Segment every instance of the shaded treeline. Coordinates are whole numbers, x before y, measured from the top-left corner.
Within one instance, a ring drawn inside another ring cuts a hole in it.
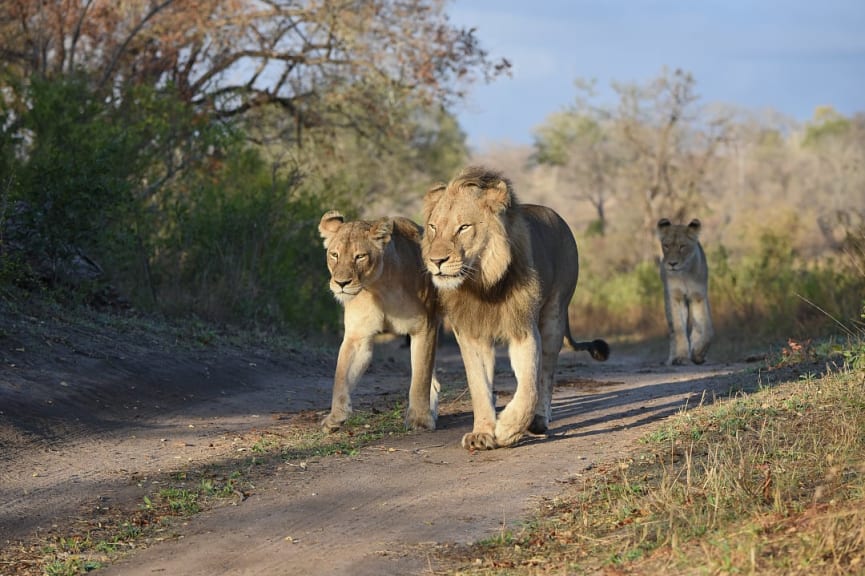
[[[278,323],[300,329],[323,329],[334,324],[338,310],[324,295],[327,275],[315,226],[323,210],[336,207],[351,215],[378,205],[408,211],[430,181],[445,178],[465,160],[464,136],[448,109],[474,80],[490,80],[508,69],[507,61],[493,61],[470,31],[451,25],[440,0],[317,0],[165,0],[36,2],[11,0],[0,3],[0,208],[3,284],[74,286],[80,295],[103,298],[108,284],[139,308],[234,322]]]

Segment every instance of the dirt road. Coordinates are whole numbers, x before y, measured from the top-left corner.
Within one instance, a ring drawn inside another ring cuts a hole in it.
[[[528,438],[513,448],[472,454],[459,447],[460,436],[471,428],[471,414],[462,410],[441,416],[436,432],[409,434],[366,447],[358,455],[312,458],[301,466],[288,463],[257,484],[250,498],[201,513],[172,528],[172,537],[145,549],[132,551],[120,561],[97,572],[105,575],[322,574],[421,574],[436,571],[436,550],[447,544],[477,541],[517,522],[593,466],[616,460],[656,423],[683,408],[728,395],[732,388],[753,385],[759,376],[743,364],[710,363],[701,367],[660,367],[663,351],[642,357],[614,350],[609,363],[595,363],[584,353],[561,353],[552,430],[547,437]],[[73,523],[76,518],[138,503],[160,474],[187,466],[237,458],[235,440],[245,433],[291,426],[291,413],[328,408],[333,361],[296,354],[277,357],[259,352],[166,354],[142,344],[93,355],[71,347],[57,347],[51,357],[36,358],[7,340],[0,384],[0,546],[14,546],[49,528]],[[373,368],[360,384],[355,403],[362,406],[405,394],[408,352],[394,342],[378,347]],[[444,345],[439,358],[439,377],[452,399],[466,385],[457,348]],[[500,404],[506,403],[514,384],[503,355],[496,376]]]

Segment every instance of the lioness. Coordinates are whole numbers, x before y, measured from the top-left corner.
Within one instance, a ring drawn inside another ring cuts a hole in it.
[[[422,228],[406,218],[385,218],[375,221],[345,222],[342,213],[330,210],[321,217],[319,231],[324,241],[330,278],[329,286],[334,296],[344,307],[344,337],[339,351],[334,379],[331,411],[320,424],[325,431],[337,431],[352,411],[351,394],[359,380],[370,364],[373,350],[373,337],[383,331],[410,335],[411,381],[405,423],[409,429],[436,429],[439,385],[433,375],[437,332],[440,316],[436,295],[428,274],[424,272],[419,244]]]
[[[425,196],[423,210],[426,228],[421,244],[424,260],[461,350],[473,406],[474,417],[473,432],[463,435],[462,446],[467,449],[491,449],[516,443],[527,429],[534,433],[545,433],[550,421],[554,371],[563,341],[567,339],[575,349],[589,351],[596,360],[606,360],[610,349],[605,341],[574,342],[570,334],[567,309],[578,280],[578,254],[575,240],[563,218],[547,207],[518,204],[509,181],[497,172],[478,167],[467,167],[449,183],[432,188]],[[518,383],[514,396],[496,420],[493,389],[494,342],[508,342],[510,360]]]
[[[690,358],[695,364],[702,364],[714,334],[708,297],[708,270],[706,258],[698,239],[701,226],[699,219],[694,219],[687,225],[674,225],[666,217],[657,222],[657,232],[661,243],[663,256],[660,266],[660,273],[664,289],[665,309],[669,332],[670,349],[666,365],[682,365]]]

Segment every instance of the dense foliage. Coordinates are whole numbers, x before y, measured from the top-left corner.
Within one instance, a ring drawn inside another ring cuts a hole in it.
[[[281,324],[306,331],[333,326],[339,310],[326,295],[326,273],[317,232],[318,217],[327,209],[338,208],[353,216],[384,207],[411,213],[428,183],[449,176],[466,158],[465,138],[447,108],[475,79],[488,79],[507,69],[507,62],[493,62],[469,31],[451,25],[439,0],[352,2],[220,0],[215,2],[85,0],[59,3],[4,2],[0,7],[0,197],[0,273],[4,284],[59,287],[91,300],[224,321]]]

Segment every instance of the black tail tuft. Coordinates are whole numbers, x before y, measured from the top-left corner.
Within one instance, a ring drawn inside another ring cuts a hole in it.
[[[605,361],[609,358],[610,348],[607,342],[601,339],[595,339],[590,343],[589,352],[592,357],[593,358],[598,361]]]
[[[601,339],[596,339],[592,341],[584,341],[576,342],[566,333],[564,343],[576,351],[587,351],[596,361],[605,361],[609,358],[610,348],[607,342]]]

